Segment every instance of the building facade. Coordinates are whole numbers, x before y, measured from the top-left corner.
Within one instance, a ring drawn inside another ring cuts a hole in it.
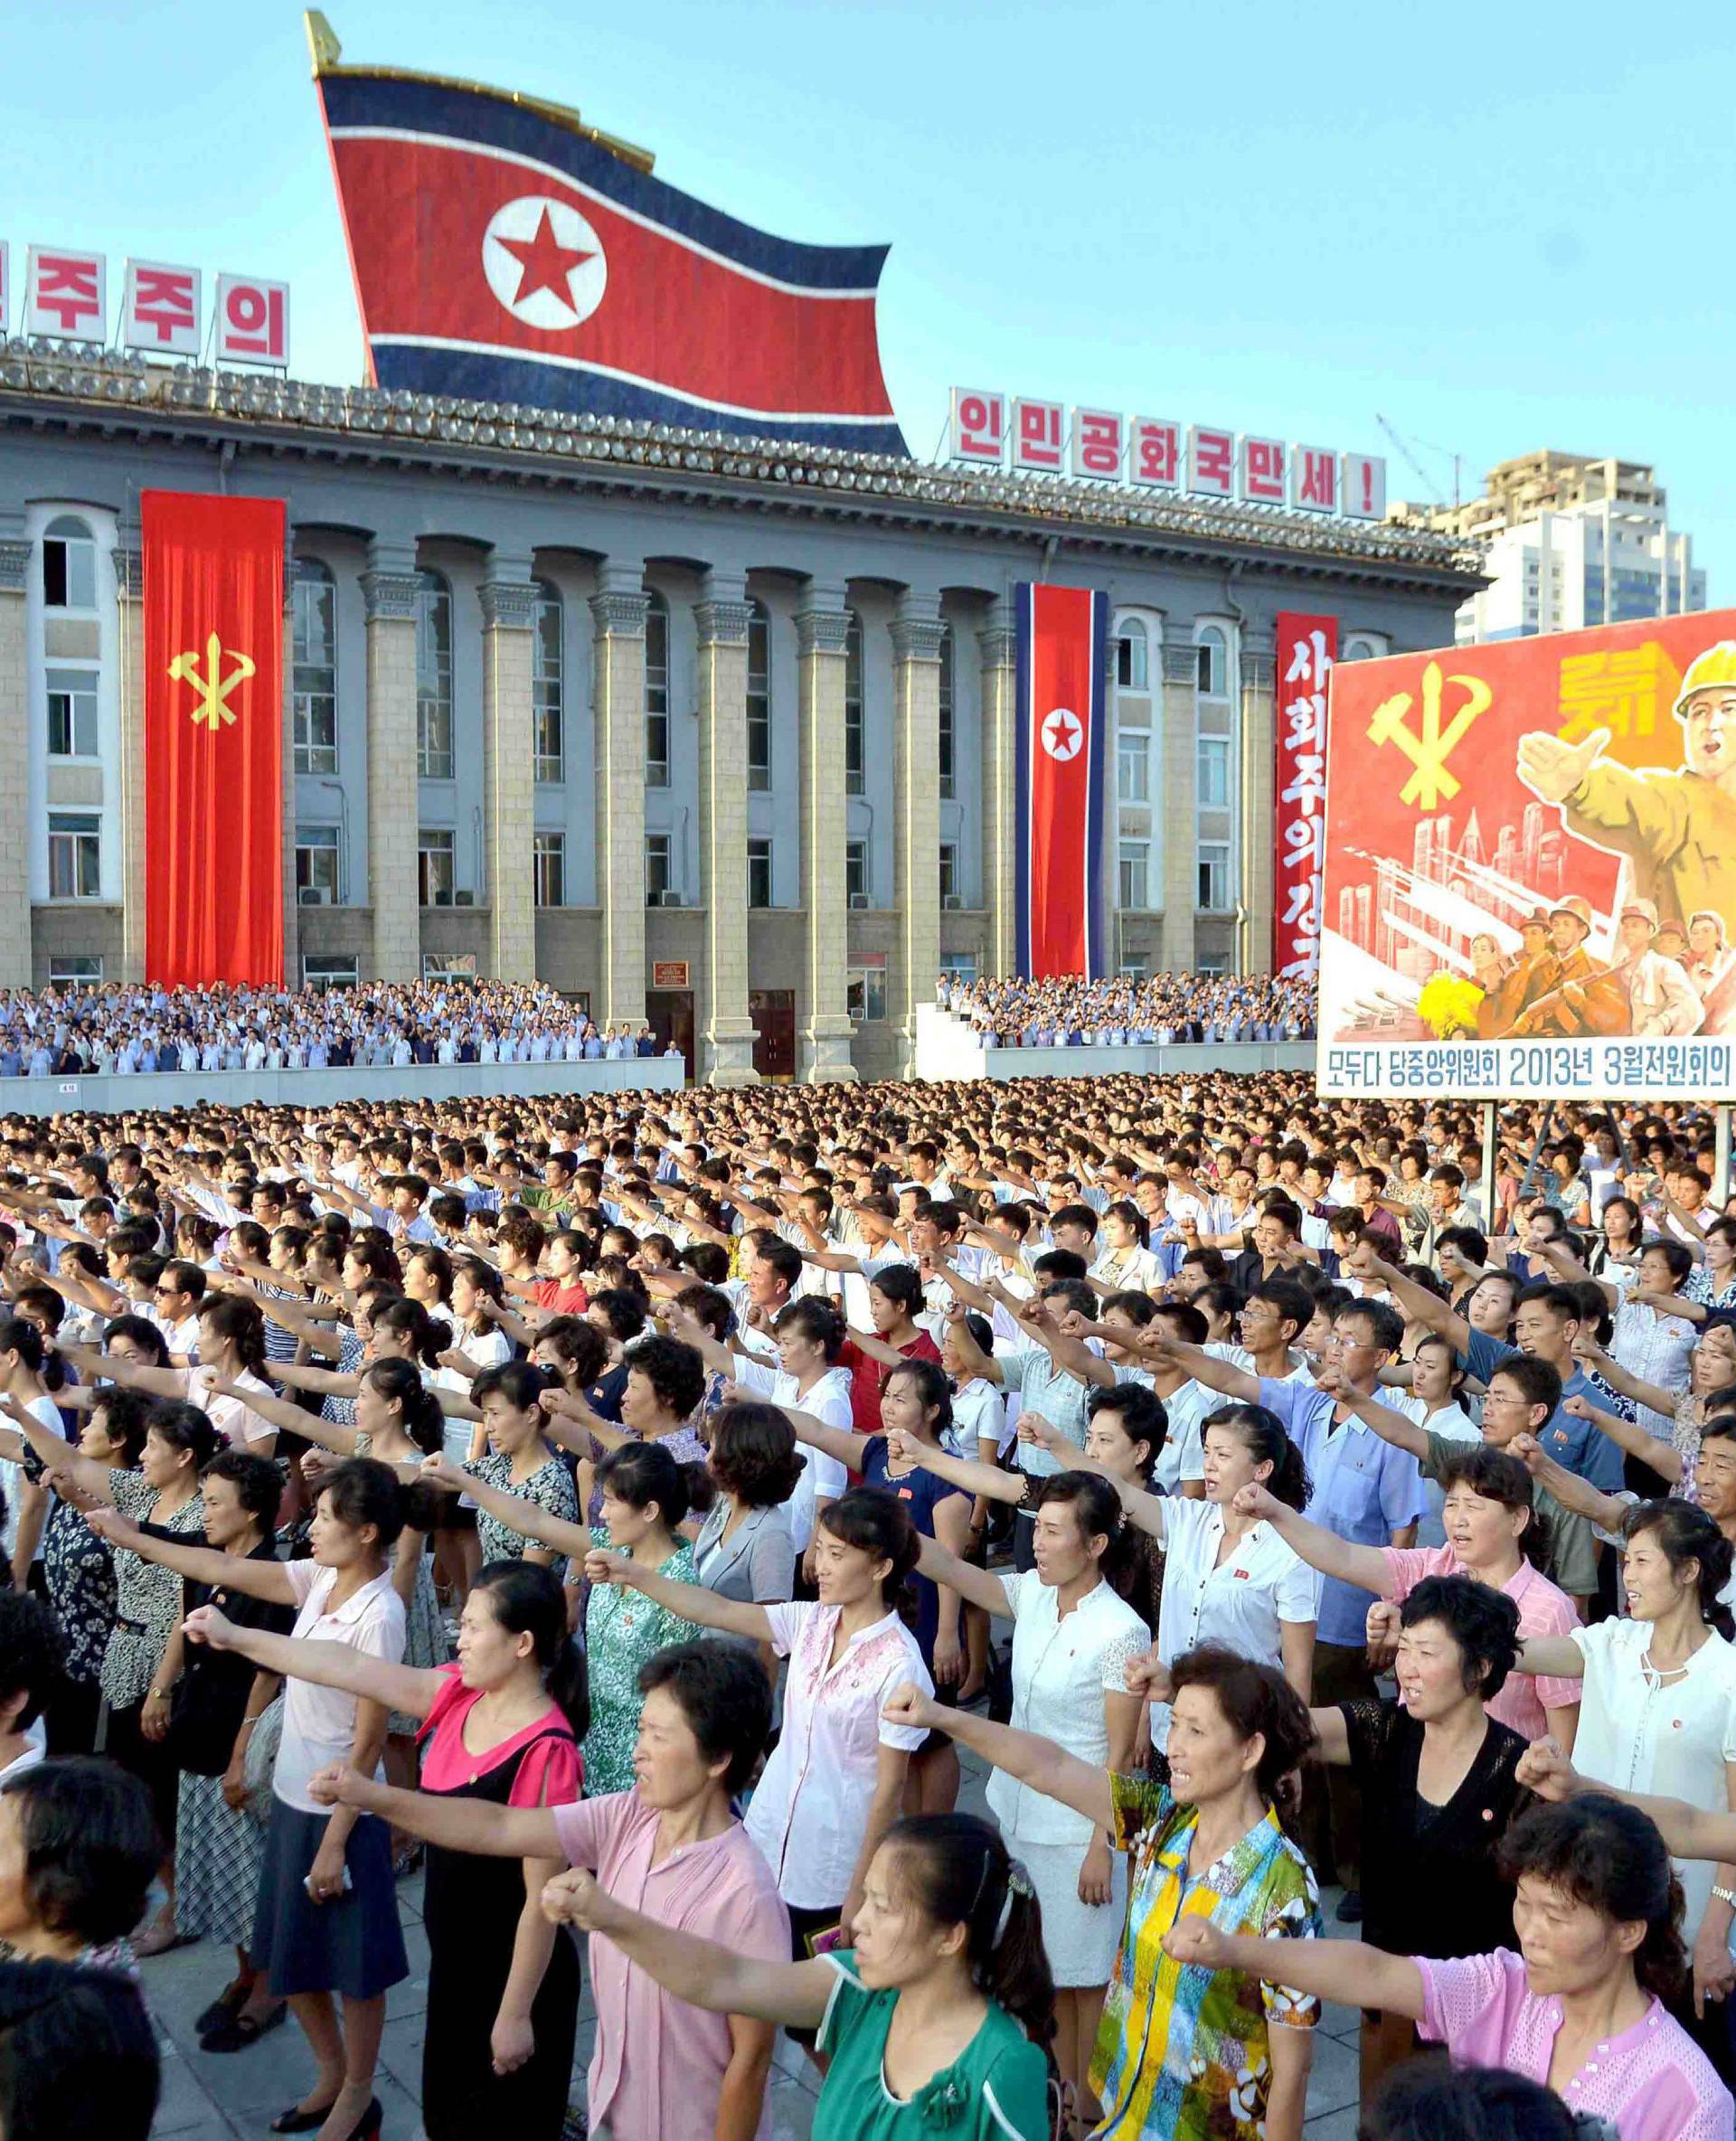
[[[701,1077],[892,1075],[910,1063],[915,1014],[940,967],[1011,971],[1014,649],[1008,591],[1024,578],[1107,588],[1114,603],[1114,890],[1119,963],[1134,969],[1263,966],[1270,941],[1274,616],[1288,607],[1336,614],[1345,658],[1441,643],[1477,575],[1448,536],[835,453],[366,391],[304,387],[15,344],[0,355],[0,720],[14,789],[0,834],[0,985],[143,976],[145,837],[138,494],[155,486],[288,500],[284,694],[286,966],[290,981],[330,984],[452,970],[545,979],[582,997],[598,1022],[652,1018],[684,1042]]]
[[[1706,606],[1705,575],[1692,563],[1692,536],[1669,523],[1665,492],[1645,465],[1543,451],[1512,459],[1489,471],[1486,495],[1459,507],[1398,509],[1403,521],[1485,545],[1486,584],[1467,599],[1457,618],[1457,644],[1466,645],[1703,610]]]

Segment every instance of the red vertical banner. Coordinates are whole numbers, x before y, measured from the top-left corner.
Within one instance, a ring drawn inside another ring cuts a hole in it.
[[[1109,970],[1104,867],[1107,642],[1109,598],[1102,591],[1021,582],[1014,589],[1016,665],[1016,955],[1021,976],[1099,977]]]
[[[1337,649],[1338,620],[1333,617],[1280,612],[1276,620],[1275,846],[1272,970],[1280,975],[1310,979],[1318,973],[1325,851],[1328,693]]]
[[[162,985],[281,984],[283,977],[282,746],[282,629],[286,513],[284,502],[146,491],[140,499],[143,539],[147,979]]]

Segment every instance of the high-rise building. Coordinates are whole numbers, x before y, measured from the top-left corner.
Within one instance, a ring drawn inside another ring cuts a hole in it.
[[[1465,645],[1701,610],[1706,607],[1705,575],[1692,563],[1692,537],[1669,523],[1665,493],[1647,465],[1540,450],[1501,464],[1489,472],[1485,495],[1455,507],[1400,505],[1391,516],[1396,521],[1486,542],[1490,585],[1467,599],[1457,616],[1457,643]]]

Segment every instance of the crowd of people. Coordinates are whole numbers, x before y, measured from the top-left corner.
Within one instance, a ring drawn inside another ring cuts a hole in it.
[[[433,1064],[618,1061],[658,1053],[649,1023],[598,1025],[554,988],[481,978],[316,990],[214,986],[203,988],[62,984],[36,992],[0,989],[0,1078],[268,1070]]]
[[[972,1027],[990,1045],[1006,1047],[1122,1046],[1211,1042],[1283,1042],[1308,1039],[1315,1035],[1317,1001],[1315,983],[1285,976],[1165,973],[1143,978],[1123,976],[1096,983],[1074,979],[970,979],[942,974],[936,991],[939,1006]]]
[[[306,2089],[271,2130],[370,2141],[386,1996],[409,1971],[397,1883],[421,1864],[429,1961],[420,2118],[430,2141],[495,2130],[554,2141],[568,2120],[582,1974],[596,2004],[583,2114],[610,2141],[760,2134],[779,2028],[821,2071],[815,2136],[1299,2141],[1324,2003],[1360,2009],[1366,2133],[1731,2141],[1736,1889],[1736,1207],[1713,1195],[1712,1120],[1694,1108],[1505,1108],[1487,1184],[1475,1111],[1458,1103],[1322,1102],[1303,1076],[1194,1076],[244,1107],[0,1121],[0,1481],[12,1589],[0,1596],[0,2134],[72,2135],[63,2114],[19,2109],[14,2014],[142,2076],[108,2134],[145,2132],[152,1958],[198,1939],[212,1958],[203,2051],[240,2057],[290,2016],[307,2047]],[[989,1766],[988,1820],[959,1810],[961,1749]]]

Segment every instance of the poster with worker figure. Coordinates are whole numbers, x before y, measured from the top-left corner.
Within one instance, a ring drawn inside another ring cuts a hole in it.
[[[1323,1094],[1721,1099],[1736,1095],[1736,611],[1721,611],[1337,665],[1331,679],[1320,962],[1319,1080]]]

